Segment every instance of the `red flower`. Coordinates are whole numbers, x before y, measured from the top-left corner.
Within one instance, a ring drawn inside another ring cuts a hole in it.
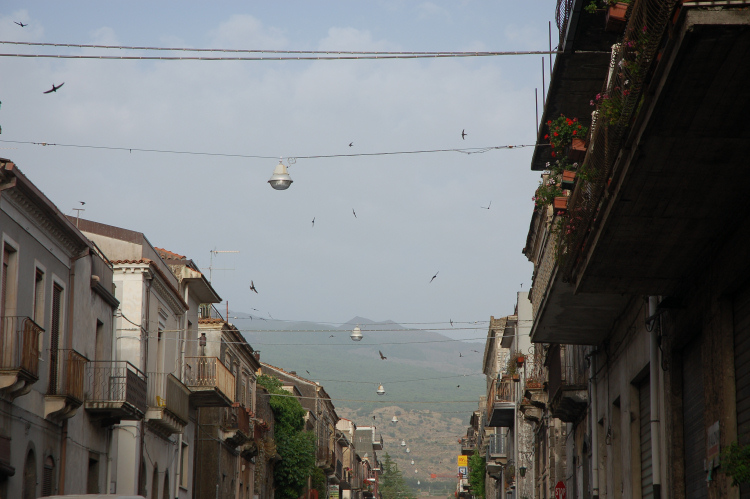
[[[553,151],[552,153],[551,151],[551,156],[554,157],[556,157],[556,153]]]
[[[577,135],[577,130],[574,130],[572,133],[572,135]]]
[[[547,133],[544,137],[544,139],[548,139],[549,137],[549,136]]]
[[[554,132],[554,136],[557,137],[559,134],[556,132]]]
[[[574,117],[573,122],[577,122],[577,118],[575,118]]]
[[[550,125],[551,125],[552,121],[550,120],[548,120],[547,124]]]
[[[567,119],[567,125],[570,125],[568,126],[572,125],[573,121],[569,119]]]

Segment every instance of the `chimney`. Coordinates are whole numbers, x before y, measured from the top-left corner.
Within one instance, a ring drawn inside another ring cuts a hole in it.
[[[290,371],[290,374],[295,375],[297,374],[296,371]]]
[[[260,353],[259,351],[255,351],[254,353],[254,357],[259,361],[260,357]]]

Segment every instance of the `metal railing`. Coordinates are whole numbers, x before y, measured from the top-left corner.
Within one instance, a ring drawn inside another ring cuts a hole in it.
[[[39,335],[45,331],[29,317],[17,316],[5,316],[0,322],[0,371],[15,370],[23,370],[38,379],[39,353]]]
[[[508,442],[507,435],[500,433],[494,433],[496,434],[491,434],[486,437],[487,445],[486,457],[487,461],[498,458],[507,457],[508,447]]]
[[[185,360],[188,368],[186,371],[186,383],[189,388],[217,388],[232,401],[234,401],[235,395],[235,377],[220,361],[217,357],[211,357],[199,356],[197,357],[186,357]]]
[[[147,403],[148,407],[157,407],[166,409],[185,423],[188,423],[189,407],[189,391],[172,373],[151,372],[147,374]]]
[[[560,345],[557,353],[553,353],[550,359],[549,372],[549,391],[550,397],[554,398],[560,389],[585,389],[587,384],[586,377],[586,362],[585,357],[579,347],[567,345]]]
[[[56,383],[52,384],[48,387],[48,394],[53,395],[67,396],[77,401],[82,403],[84,399],[84,387],[85,367],[88,359],[76,351],[71,349],[60,349],[58,354],[58,360],[57,364],[58,374],[56,378]]]
[[[250,418],[247,411],[243,406],[237,404],[231,407],[222,408],[222,418],[221,425],[226,430],[234,430],[242,432],[245,436],[252,436],[251,429]]]
[[[591,99],[597,104],[596,118],[592,128],[589,148],[584,163],[590,174],[588,180],[578,182],[569,199],[564,232],[559,249],[562,277],[565,282],[572,282],[579,265],[583,262],[589,234],[594,234],[592,227],[596,222],[600,205],[614,172],[620,150],[626,139],[641,104],[647,78],[658,58],[657,53],[677,0],[638,0],[630,3],[626,14],[627,24],[622,40],[613,49],[608,76],[603,83],[602,91]]]
[[[570,13],[574,0],[558,0],[556,8],[556,22],[559,32],[559,49],[562,50],[567,30],[568,22],[570,17]]]
[[[125,361],[92,361],[86,366],[85,383],[86,401],[121,403],[128,403],[145,414],[147,407],[147,386],[146,375],[129,362]]]
[[[477,443],[476,437],[472,437],[466,436],[468,437],[462,437],[461,440],[461,445],[462,449],[472,449],[476,447],[476,443]]]
[[[487,414],[491,414],[495,403],[500,402],[514,402],[514,396],[515,392],[514,387],[515,383],[511,380],[505,379],[501,379],[491,383],[490,392],[487,401]]]

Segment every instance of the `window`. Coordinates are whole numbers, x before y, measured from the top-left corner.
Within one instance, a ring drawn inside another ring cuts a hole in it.
[[[187,442],[183,441],[182,445],[181,454],[180,486],[180,487],[184,488],[188,488],[189,458],[189,448]]]
[[[37,267],[35,271],[33,314],[32,318],[35,323],[43,328],[44,318],[44,294],[45,274],[43,270]]]
[[[41,495],[45,497],[53,494],[55,490],[55,485],[54,481],[55,477],[55,466],[54,459],[49,455],[45,460],[44,465],[42,485],[42,493]]]
[[[0,317],[15,316],[16,312],[15,308],[16,304],[17,296],[16,278],[17,274],[17,251],[7,243],[3,245],[2,276],[2,285],[0,301]]]
[[[98,455],[90,454],[88,464],[87,487],[87,494],[99,494],[99,462]]]
[[[53,285],[52,308],[52,314],[50,332],[50,357],[49,378],[48,393],[53,394],[57,394],[58,384],[58,371],[59,351],[62,316],[61,318],[62,296],[63,290],[58,284]]]

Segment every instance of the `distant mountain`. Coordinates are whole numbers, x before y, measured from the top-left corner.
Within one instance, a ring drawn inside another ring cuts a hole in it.
[[[428,480],[428,473],[451,473],[455,471],[455,457],[460,451],[457,441],[465,433],[471,413],[478,407],[479,396],[486,394],[486,382],[481,372],[484,343],[457,341],[436,332],[422,329],[421,325],[409,328],[392,321],[374,321],[361,317],[355,317],[342,326],[303,322],[281,321],[240,312],[230,312],[230,321],[241,330],[249,343],[259,353],[262,361],[320,383],[331,397],[339,415],[362,425],[376,423],[384,438],[386,450],[399,464],[405,475]],[[349,336],[354,325],[359,325],[364,338],[359,342],[352,341]],[[376,392],[381,382],[387,394],[379,396]],[[402,438],[410,448],[409,454],[399,445]],[[397,413],[401,422],[394,424],[389,421]],[[380,360],[380,350],[388,360]]]

